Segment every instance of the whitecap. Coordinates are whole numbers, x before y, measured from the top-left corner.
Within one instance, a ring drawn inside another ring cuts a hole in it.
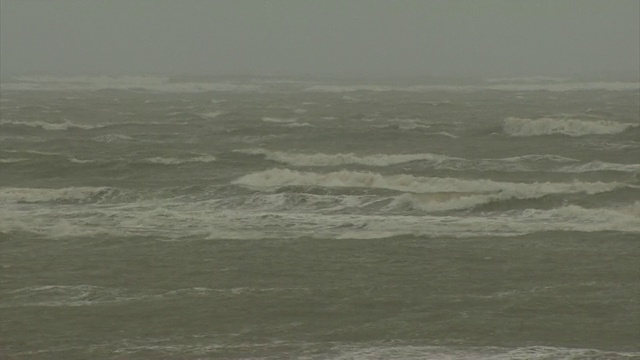
[[[204,155],[195,157],[187,158],[172,158],[158,157],[148,158],[141,160],[144,162],[156,164],[169,165],[175,165],[188,163],[201,162],[205,163],[212,162],[217,160],[215,156],[209,155]]]
[[[345,170],[327,173],[302,172],[286,169],[279,169],[275,168],[239,177],[234,183],[255,187],[274,187],[292,185],[330,187],[347,187],[378,188],[417,193],[458,192],[506,192],[523,198],[538,194],[585,192],[589,194],[612,190],[623,185],[618,183],[608,183],[598,182],[588,183],[576,181],[569,183],[520,183],[498,182],[484,179],[470,180],[465,180],[454,178],[418,177],[411,175],[382,175],[377,173],[350,171]]]
[[[71,122],[67,120],[63,122],[59,123],[52,123],[40,121],[19,121],[1,120],[0,125],[11,125],[18,126],[37,127],[41,128],[45,130],[57,131],[61,131],[71,129],[81,129],[86,130],[102,128],[108,125],[99,125],[79,124]]]
[[[640,126],[640,124],[635,124],[601,120],[583,120],[564,118],[546,118],[532,119],[509,117],[504,120],[503,125],[503,129],[506,134],[520,137],[546,135],[560,134],[574,137],[578,136],[591,135],[614,134],[620,133],[630,128]]]

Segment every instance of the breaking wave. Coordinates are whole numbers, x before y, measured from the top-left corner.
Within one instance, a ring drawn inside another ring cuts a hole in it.
[[[601,182],[587,183],[577,181],[572,183],[511,183],[480,179],[476,180],[465,180],[454,178],[420,177],[409,175],[397,175],[385,176],[377,173],[349,171],[345,170],[327,173],[304,172],[275,168],[268,170],[246,175],[238,179],[233,183],[255,187],[272,187],[292,185],[331,187],[353,187],[378,188],[417,193],[456,192],[499,192],[510,191],[525,194],[532,191],[539,193],[564,193],[585,192],[590,194],[605,191],[609,191],[622,185],[618,183],[605,183]]]
[[[613,121],[595,120],[562,119],[558,118],[548,118],[532,119],[509,117],[504,120],[503,125],[503,129],[506,134],[513,136],[521,136],[519,137],[546,135],[560,134],[574,137],[579,136],[592,135],[615,134],[620,133],[630,128],[640,126],[640,124],[622,123]]]

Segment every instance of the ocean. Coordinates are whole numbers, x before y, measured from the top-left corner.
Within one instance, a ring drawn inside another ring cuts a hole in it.
[[[23,77],[3,81],[0,94],[0,358],[21,359],[640,359],[640,85],[636,82],[593,82],[548,78],[497,79],[465,83],[412,83],[387,81],[303,80],[275,78]]]

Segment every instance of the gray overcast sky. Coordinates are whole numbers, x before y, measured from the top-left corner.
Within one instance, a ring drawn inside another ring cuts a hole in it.
[[[624,73],[636,76],[640,71],[640,0],[455,0],[439,1],[417,0],[289,0],[177,1],[153,0],[72,1],[0,0],[0,73],[3,77],[25,73],[113,75],[200,74],[338,75],[355,76],[472,75],[482,76],[567,75],[598,73]]]

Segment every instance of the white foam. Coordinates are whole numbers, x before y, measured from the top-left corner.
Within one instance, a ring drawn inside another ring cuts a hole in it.
[[[408,193],[395,197],[391,203],[387,207],[388,210],[418,210],[428,212],[437,212],[472,208],[484,204],[494,201],[503,200],[516,197],[506,192],[495,194],[485,194],[454,192],[449,193],[421,194]],[[529,197],[539,197],[539,194],[534,195],[530,193]]]
[[[266,159],[294,166],[334,166],[350,164],[358,164],[372,166],[384,166],[422,160],[441,162],[448,159],[457,159],[447,156],[427,153],[419,154],[382,154],[359,156],[352,153],[322,154],[323,153],[309,154],[291,153],[275,151],[271,151],[263,149],[252,149],[248,150],[239,150],[238,152],[254,155],[264,155]]]
[[[60,156],[64,154],[52,152],[48,152],[33,150],[4,150],[4,152],[13,153],[22,153],[39,155],[52,156]]]
[[[211,111],[213,112],[209,112],[201,114],[201,116],[206,118],[213,119],[214,119],[224,114],[226,114],[222,111]]]
[[[261,120],[265,122],[274,123],[294,123],[299,119],[295,118],[279,118],[267,117],[263,117]]]
[[[509,162],[517,162],[526,161],[539,162],[543,161],[560,162],[575,162],[579,161],[578,159],[570,158],[557,155],[547,154],[529,154],[520,156],[504,158],[498,160]]]
[[[606,134],[615,134],[620,133],[630,128],[640,126],[640,124],[623,123],[611,121],[597,120],[583,120],[563,118],[550,118],[530,119],[510,117],[504,120],[503,125],[504,132],[512,136],[531,136],[561,134],[571,136],[597,135]]]
[[[0,163],[15,163],[25,161],[29,160],[28,159],[22,158],[3,158],[5,159],[0,159]]]
[[[360,208],[368,206],[377,202],[387,202],[389,198],[380,198],[375,196],[359,195],[322,195],[303,193],[259,193],[246,196],[241,196],[229,197],[217,200],[211,204],[211,206],[222,210],[232,209],[236,210],[261,211],[300,212],[300,211],[330,213],[347,209],[351,211],[356,211]]]
[[[73,123],[67,120],[63,122],[59,123],[51,123],[40,121],[35,121],[25,122],[17,121],[1,120],[0,125],[14,125],[18,126],[39,127],[45,130],[61,131],[71,129],[82,129],[86,130],[102,128],[108,125],[97,125],[81,124]]]
[[[135,138],[126,135],[118,134],[107,134],[103,135],[99,135],[91,139],[98,142],[110,143],[114,142],[127,141],[133,141],[134,139]]]
[[[433,134],[440,135],[456,139],[460,137],[455,135],[454,135],[447,132],[441,131],[442,132],[437,132]]]
[[[156,199],[124,204],[104,203],[80,203],[46,206],[25,206],[21,204],[5,204],[0,210],[0,232],[19,231],[33,233],[49,238],[58,238],[104,236],[151,236],[156,238],[173,240],[192,237],[215,239],[247,239],[312,237],[329,239],[346,238],[383,238],[403,235],[426,236],[447,236],[460,238],[486,236],[512,236],[545,231],[578,231],[582,232],[613,231],[633,233],[640,233],[640,223],[638,219],[638,203],[630,207],[589,209],[571,206],[548,210],[535,209],[459,216],[425,215],[395,215],[383,212],[378,214],[334,213],[291,211],[284,212],[245,207],[234,209],[222,209],[214,200],[201,201],[170,199],[160,200]]]
[[[92,163],[96,163],[98,162],[97,160],[87,159],[78,159],[74,157],[69,157],[68,160],[73,163],[82,164]]]
[[[143,160],[143,162],[166,165],[173,165],[189,163],[197,162],[201,162],[205,163],[212,162],[216,161],[216,157],[209,155],[200,156],[189,158],[180,159],[178,158],[169,158],[159,157],[147,158]]]
[[[432,125],[420,119],[392,119],[391,122],[397,124],[398,128],[402,130],[428,129]]]
[[[40,306],[48,307],[71,306],[84,306],[114,301],[118,295],[117,289],[102,288],[90,285],[46,285],[42,286],[36,286],[18,289],[5,293],[4,299],[0,302],[0,306],[5,308],[10,307]]]

